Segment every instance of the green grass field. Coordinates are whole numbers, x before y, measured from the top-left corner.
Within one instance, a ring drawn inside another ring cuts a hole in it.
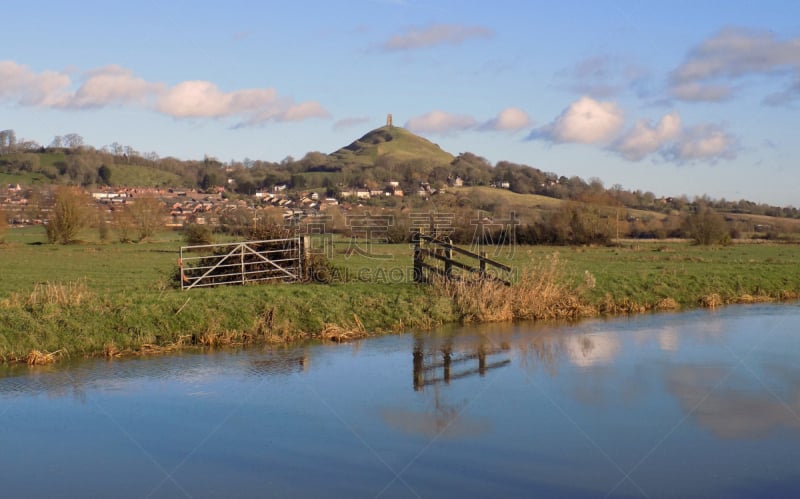
[[[335,240],[329,252],[343,279],[331,284],[305,284],[233,286],[182,291],[173,282],[181,239],[180,232],[161,232],[151,242],[139,244],[98,243],[95,229],[82,235],[85,243],[65,246],[47,244],[43,227],[7,230],[6,244],[0,246],[0,359],[23,360],[31,350],[53,351],[65,349],[71,356],[141,350],[145,347],[192,343],[213,344],[234,341],[282,341],[314,337],[329,324],[372,332],[427,328],[459,319],[447,297],[435,294],[430,287],[412,283],[412,249],[410,244],[387,245]],[[517,275],[527,267],[536,268],[558,255],[560,279],[582,301],[598,313],[634,312],[657,309],[669,299],[682,308],[800,297],[800,246],[784,244],[737,244],[725,247],[702,247],[681,243],[647,242],[608,247],[579,248],[535,246],[488,249],[488,256],[513,267]]]

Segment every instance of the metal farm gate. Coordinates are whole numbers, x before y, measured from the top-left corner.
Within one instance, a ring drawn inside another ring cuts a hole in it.
[[[303,279],[304,240],[300,237],[291,238],[221,244],[189,246],[181,247],[179,260],[181,287],[186,290],[194,288],[231,284],[243,284],[262,281],[275,280],[295,282]]]

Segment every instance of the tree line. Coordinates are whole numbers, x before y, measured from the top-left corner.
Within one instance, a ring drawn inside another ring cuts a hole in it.
[[[667,214],[689,212],[702,205],[719,212],[791,218],[800,218],[800,210],[792,206],[781,207],[744,200],[713,199],[704,196],[691,200],[686,196],[659,198],[654,193],[625,189],[618,184],[607,188],[599,178],[564,177],[526,165],[503,161],[492,164],[484,158],[468,152],[459,154],[449,163],[434,162],[419,158],[408,159],[392,156],[380,156],[370,165],[352,163],[317,151],[309,152],[299,159],[287,157],[278,162],[246,159],[226,162],[207,156],[200,160],[182,160],[171,157],[160,158],[156,152],[142,153],[131,147],[117,142],[98,148],[88,145],[79,134],[71,133],[54,137],[49,145],[43,146],[34,141],[18,139],[13,129],[0,131],[0,172],[11,174],[39,174],[46,182],[92,187],[121,185],[123,173],[135,171],[160,172],[161,176],[154,178],[126,175],[129,186],[197,189],[207,191],[224,188],[232,195],[249,195],[281,185],[293,190],[316,190],[332,197],[340,197],[343,190],[353,188],[381,189],[390,181],[399,182],[402,189],[414,193],[423,182],[434,190],[446,187],[457,179],[470,186],[499,186],[520,194],[536,194],[563,200],[652,211]]]

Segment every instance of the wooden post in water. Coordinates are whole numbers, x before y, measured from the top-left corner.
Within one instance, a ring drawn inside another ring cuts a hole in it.
[[[446,384],[449,384],[451,380],[451,372],[452,352],[451,347],[448,343],[442,350],[443,362],[443,377]]]
[[[424,385],[424,372],[423,368],[424,360],[424,344],[420,338],[416,338],[414,342],[413,357],[413,385],[414,391],[421,391]]]

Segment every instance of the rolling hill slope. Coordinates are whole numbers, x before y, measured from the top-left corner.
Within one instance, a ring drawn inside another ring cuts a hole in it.
[[[398,162],[404,162],[417,159],[422,160],[429,164],[448,164],[454,159],[453,155],[443,150],[437,145],[400,127],[385,126],[371,131],[350,144],[330,154],[331,160],[344,166],[372,166],[381,158],[389,158]]]

